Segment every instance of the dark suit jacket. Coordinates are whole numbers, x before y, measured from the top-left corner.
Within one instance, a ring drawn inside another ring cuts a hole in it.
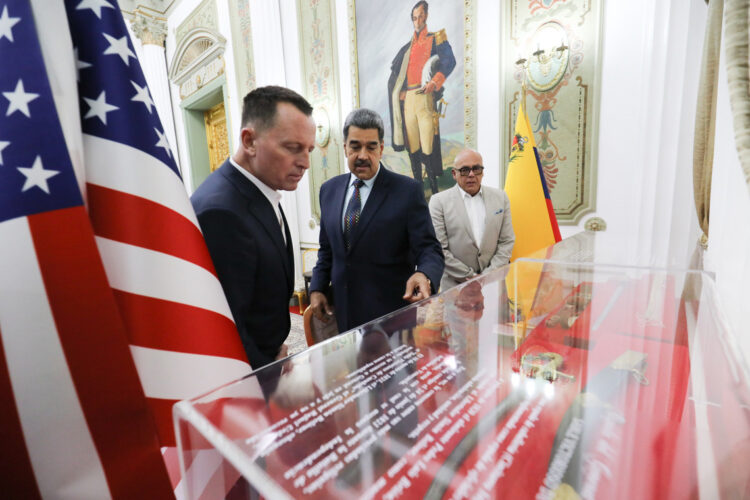
[[[437,290],[444,266],[442,250],[435,234],[421,184],[410,178],[388,171],[381,163],[378,174],[351,239],[350,251],[345,250],[342,228],[342,215],[350,174],[339,175],[323,184],[320,191],[321,220],[320,247],[309,290],[326,292],[330,282],[333,287],[333,295],[339,331],[343,332],[398,309],[408,304],[402,298],[408,278],[417,270],[422,272],[431,280],[433,294]]]
[[[285,245],[280,226],[272,206],[259,189],[227,160],[223,165],[209,176],[192,195],[191,200],[219,278],[226,296],[251,366],[254,370],[274,360],[290,329],[289,300],[293,291],[293,256],[291,245]],[[286,241],[292,242],[285,217]]]

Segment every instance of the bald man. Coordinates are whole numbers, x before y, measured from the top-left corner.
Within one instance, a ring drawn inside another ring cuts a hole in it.
[[[471,279],[481,273],[485,273],[502,266],[508,263],[515,239],[511,218],[508,196],[501,190],[482,185],[484,165],[481,155],[475,151],[466,148],[456,156],[452,173],[457,185],[450,189],[432,196],[429,203],[429,207],[436,235],[441,244],[445,259],[445,268],[441,281],[441,290],[445,290],[453,286]]]

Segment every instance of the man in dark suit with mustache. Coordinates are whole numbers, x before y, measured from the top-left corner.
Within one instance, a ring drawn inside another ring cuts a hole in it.
[[[324,295],[332,285],[338,327],[341,333],[414,302],[428,297],[437,290],[444,266],[442,250],[435,234],[421,184],[413,179],[387,170],[380,161],[382,155],[384,130],[382,119],[372,110],[361,108],[350,113],[344,124],[345,153],[350,173],[337,176],[323,184],[320,193],[321,218],[320,247],[310,286],[310,302],[314,315],[323,320],[333,311]]]

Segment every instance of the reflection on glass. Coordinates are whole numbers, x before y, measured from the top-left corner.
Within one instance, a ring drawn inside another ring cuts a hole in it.
[[[187,498],[260,495],[273,498],[729,498],[750,495],[750,393],[746,363],[735,354],[734,339],[721,322],[712,281],[702,273],[592,264],[597,255],[593,235],[581,235],[541,252],[541,260],[523,260],[325,342],[202,397],[178,404],[177,413]]]

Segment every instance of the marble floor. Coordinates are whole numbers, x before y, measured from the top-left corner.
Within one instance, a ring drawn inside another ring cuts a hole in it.
[[[287,346],[289,355],[295,354],[307,348],[307,345],[304,333],[303,318],[301,315],[290,313],[291,327],[289,335],[285,343]]]

